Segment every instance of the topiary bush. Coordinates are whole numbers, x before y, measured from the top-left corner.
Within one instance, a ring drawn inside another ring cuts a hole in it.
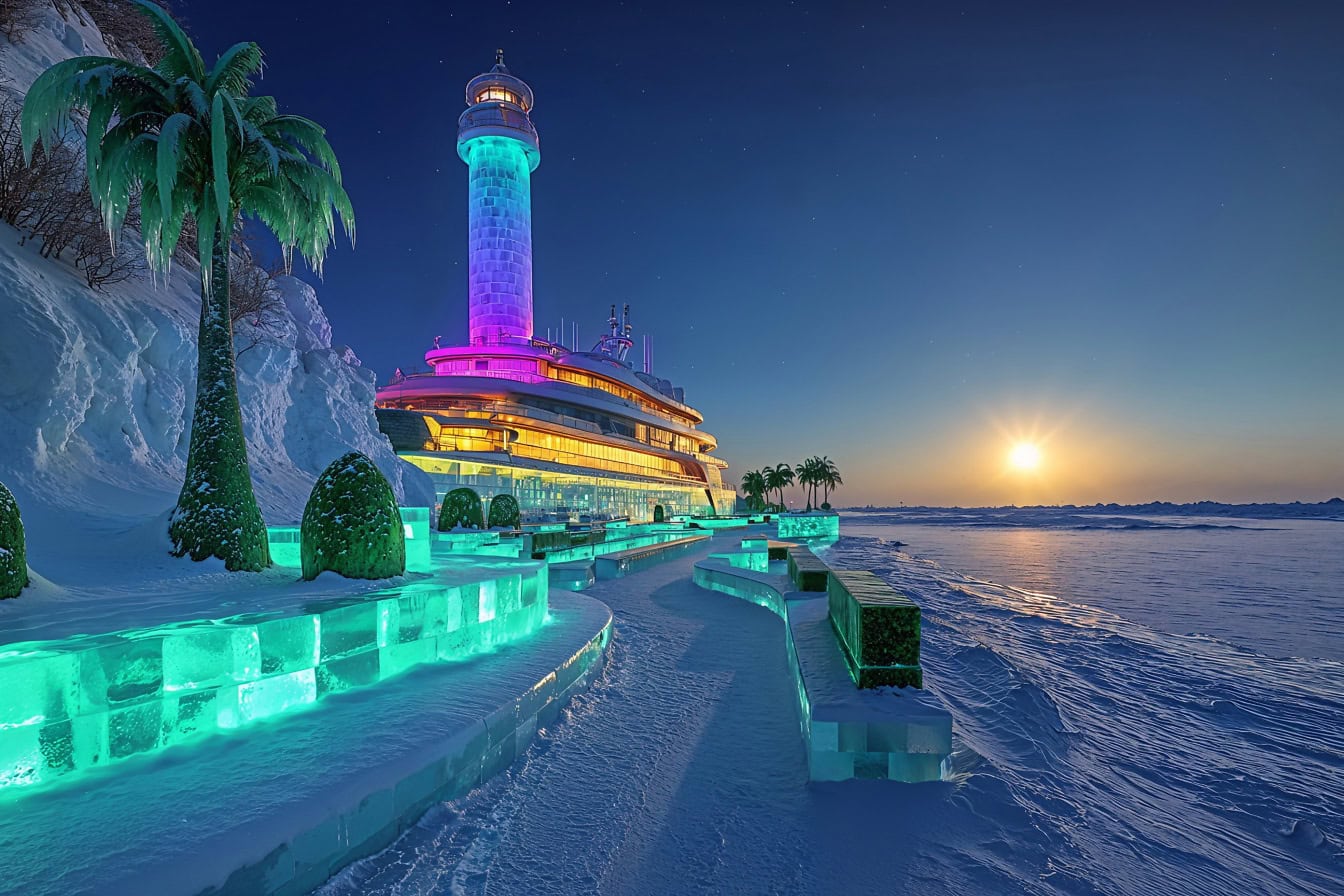
[[[301,528],[302,577],[309,581],[327,569],[349,578],[380,579],[403,574],[405,570],[405,535],[395,496],[387,480],[369,458],[358,452],[349,452],[330,464],[318,478],[305,508]]]
[[[521,517],[519,505],[515,497],[508,494],[501,494],[492,499],[490,504],[488,524],[490,528],[500,528],[517,529],[521,526]]]
[[[659,505],[655,505],[653,513],[653,521],[656,523],[660,523],[665,521],[665,511],[663,506],[660,503]]]
[[[448,492],[444,498],[439,519],[439,531],[449,531],[456,528],[485,529],[481,498],[475,491],[469,488],[461,487]]]
[[[0,482],[0,599],[16,597],[29,582],[26,561],[25,538],[18,504],[8,489]]]

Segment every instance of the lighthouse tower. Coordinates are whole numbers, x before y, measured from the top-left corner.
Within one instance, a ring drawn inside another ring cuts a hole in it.
[[[508,72],[500,49],[493,69],[470,80],[466,87],[467,110],[460,116],[457,149],[460,157],[469,167],[469,341],[473,345],[525,342],[533,337],[530,175],[540,162],[538,135],[529,117],[533,104],[533,92],[528,85]]]

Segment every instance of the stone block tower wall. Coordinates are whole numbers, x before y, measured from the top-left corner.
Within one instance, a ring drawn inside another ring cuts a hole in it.
[[[533,334],[530,181],[531,166],[524,144],[510,136],[478,136],[466,142],[461,149],[469,167],[469,335],[472,345],[531,338]]]

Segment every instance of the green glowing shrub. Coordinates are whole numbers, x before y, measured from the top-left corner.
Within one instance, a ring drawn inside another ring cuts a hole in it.
[[[379,579],[404,574],[406,565],[405,534],[393,491],[385,478],[372,461],[359,452],[349,452],[330,464],[318,478],[304,512],[301,528],[301,558],[303,579],[310,580],[328,569],[349,578]]]
[[[28,583],[24,532],[17,502],[6,487],[0,482],[0,599],[16,597]]]
[[[656,523],[660,523],[665,521],[665,511],[663,505],[655,505],[653,513],[653,521]]]
[[[503,494],[495,497],[490,503],[488,523],[490,528],[498,528],[518,529],[521,524],[520,508],[516,498],[508,494]]]
[[[469,488],[463,487],[454,489],[446,494],[443,502],[439,519],[439,531],[449,531],[457,528],[476,529],[485,529],[484,517],[481,499],[475,491]]]

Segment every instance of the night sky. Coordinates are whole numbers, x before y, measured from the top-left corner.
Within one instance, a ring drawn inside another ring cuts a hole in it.
[[[637,348],[652,333],[656,372],[684,386],[738,480],[745,469],[826,453],[845,475],[840,504],[1329,499],[1344,488],[1344,4],[1198,3],[682,3],[192,2],[183,15],[208,60],[236,40],[257,40],[269,63],[259,90],[327,126],[356,209],[359,245],[337,247],[317,288],[335,330],[384,381],[397,366],[420,370],[433,337],[466,339],[466,168],[454,151],[464,85],[504,48],[509,69],[534,87],[543,162],[533,176],[536,332],[578,319],[581,343],[596,339],[611,303],[631,303]],[[1008,473],[1003,459],[1018,440],[1039,443],[1045,460],[1037,473]]]

